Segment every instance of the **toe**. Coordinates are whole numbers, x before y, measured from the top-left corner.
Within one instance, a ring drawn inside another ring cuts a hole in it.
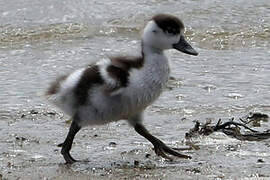
[[[166,146],[165,145],[164,150],[165,152],[169,154],[180,158],[191,159],[191,157],[183,154],[178,153],[180,152],[175,151],[172,149]]]
[[[181,151],[192,150],[192,148],[190,147],[186,147],[188,148],[171,148],[172,150]]]
[[[167,155],[166,154],[164,150],[161,146],[157,146],[156,148],[155,146],[155,152],[157,155],[162,157],[171,161],[174,159],[172,158]]]
[[[61,153],[63,156],[67,164],[71,164],[77,161],[77,160],[74,159],[70,154],[70,150],[64,147],[62,147]]]
[[[65,143],[61,143],[56,146],[60,147],[63,147],[63,144]]]
[[[77,162],[70,154],[71,153],[67,152],[62,154],[67,164],[71,164]]]

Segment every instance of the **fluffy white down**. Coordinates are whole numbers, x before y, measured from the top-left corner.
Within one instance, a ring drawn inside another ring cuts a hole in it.
[[[117,121],[123,119],[133,119],[131,118],[144,110],[144,109],[156,100],[161,93],[169,77],[169,70],[168,61],[162,52],[160,53],[152,53],[148,52],[146,56],[147,60],[143,68],[139,69],[132,69],[130,73],[129,83],[126,88],[121,88],[121,91],[116,94],[104,94],[103,87],[99,86],[93,87],[90,94],[89,94],[91,101],[84,106],[80,107],[79,112],[82,119],[80,123],[81,127],[82,126],[97,124],[105,124],[113,121]],[[103,78],[107,77],[102,74]]]
[[[123,119],[127,119],[133,124],[132,119],[141,119],[139,118],[132,118],[140,115],[141,112],[158,98],[166,84],[168,80],[170,71],[168,61],[162,50],[172,48],[172,44],[179,42],[180,35],[167,35],[157,26],[155,22],[151,21],[147,25],[142,36],[143,42],[144,64],[142,68],[138,69],[131,69],[129,77],[129,82],[127,87],[122,88],[115,92],[109,94],[104,91],[104,85],[97,85],[92,87],[89,91],[89,96],[85,104],[80,106],[74,106],[75,98],[72,90],[74,89],[85,69],[78,70],[73,73],[61,84],[60,91],[55,96],[55,104],[72,117],[74,113],[78,113],[80,117],[79,125],[82,126],[97,124],[105,124],[109,122],[116,121]],[[117,82],[111,77],[106,70],[111,62],[109,59],[104,59],[97,63],[100,73],[107,86],[117,86]]]
[[[74,104],[75,100],[73,94],[73,90],[74,88],[78,83],[83,73],[86,68],[83,68],[79,69],[70,74],[64,81],[60,82],[59,91],[55,94],[54,94],[49,97],[49,101],[50,101],[62,110],[67,114],[71,116],[73,116],[76,111],[75,107],[74,109]]]

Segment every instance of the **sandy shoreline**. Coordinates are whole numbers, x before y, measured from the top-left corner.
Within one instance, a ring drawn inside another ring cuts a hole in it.
[[[201,149],[197,151],[186,151],[185,153],[192,156],[192,160],[176,159],[173,162],[165,161],[155,155],[150,144],[138,135],[128,126],[126,122],[122,121],[104,126],[91,127],[83,129],[76,138],[72,154],[76,157],[90,161],[69,165],[65,165],[59,149],[56,145],[63,140],[70,124],[66,124],[67,117],[55,111],[38,109],[31,111],[19,112],[13,121],[1,121],[1,144],[0,148],[1,170],[2,180],[19,179],[54,179],[58,180],[71,179],[178,179],[255,179],[253,178],[265,179],[270,178],[269,169],[270,156],[267,150],[269,141],[259,142],[262,147],[257,147],[254,153],[244,150],[250,146],[254,146],[254,142],[242,142],[225,136],[221,134],[216,134],[211,137],[206,137],[198,140]],[[165,142],[172,146],[183,147],[184,133],[187,128],[186,124],[176,127],[180,131],[177,136],[168,134],[167,127],[160,127],[156,128],[155,123],[151,126],[146,122],[150,129],[156,135],[162,138],[163,133],[167,134]],[[158,118],[164,122],[169,115],[160,115],[148,113],[147,119]],[[172,115],[172,121],[179,121],[178,116]],[[173,128],[171,124],[167,126]]]

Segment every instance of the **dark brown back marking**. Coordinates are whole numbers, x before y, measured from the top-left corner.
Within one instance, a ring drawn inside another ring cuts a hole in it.
[[[111,65],[107,67],[107,71],[111,77],[117,80],[118,81],[120,81],[120,85],[124,87],[127,87],[129,82],[129,72],[131,68],[139,69],[143,67],[144,62],[144,58],[142,57],[113,57],[115,58],[111,58],[112,65]]]
[[[77,105],[82,105],[86,103],[88,96],[89,89],[94,85],[97,84],[102,84],[103,82],[103,80],[100,73],[97,65],[93,65],[84,70],[84,71],[77,85],[74,90],[74,93],[77,101]]]
[[[111,58],[112,65],[123,69],[127,71],[128,71],[132,68],[139,69],[143,67],[144,62],[144,58],[142,57],[115,57]]]
[[[127,87],[128,83],[129,72],[125,70],[115,66],[111,65],[107,67],[107,71],[110,76],[120,82],[120,85],[124,87]]]
[[[167,32],[173,34],[179,34],[181,30],[185,29],[184,28],[184,24],[176,17],[171,15],[165,14],[159,14],[157,15],[156,15],[152,18],[161,29],[165,32]]]
[[[61,82],[65,80],[68,76],[66,75],[64,75],[59,77],[52,83],[51,84],[46,93],[46,95],[51,95],[55,94],[59,91],[60,85]]]

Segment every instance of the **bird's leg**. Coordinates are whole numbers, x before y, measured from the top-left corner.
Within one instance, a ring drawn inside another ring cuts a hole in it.
[[[76,162],[76,161],[70,154],[70,152],[74,138],[77,133],[81,128],[78,124],[79,119],[78,115],[75,115],[72,122],[67,136],[64,142],[58,145],[58,147],[62,147],[61,152],[66,162],[66,163],[70,164]]]
[[[140,123],[136,123],[134,127],[135,131],[144,137],[151,142],[154,146],[155,153],[159,156],[161,156],[166,159],[172,160],[173,159],[169,156],[167,154],[175,156],[180,158],[191,159],[191,157],[186,155],[181,154],[167,146],[160,140],[149,133],[145,127],[141,124]]]

